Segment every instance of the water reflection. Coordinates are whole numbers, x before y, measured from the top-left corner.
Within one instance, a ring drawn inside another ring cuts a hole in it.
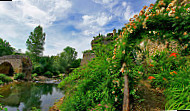
[[[54,104],[55,100],[57,100],[63,97],[63,91],[57,88],[57,85],[53,84],[33,83],[24,82],[20,83],[13,83],[0,88],[0,95],[2,95],[5,97],[1,98],[0,99],[0,103],[6,106],[7,109],[8,107],[8,111],[15,111],[18,109],[22,111],[29,111],[32,107],[36,107],[40,109],[42,109],[42,111],[47,111],[51,105],[52,106]]]

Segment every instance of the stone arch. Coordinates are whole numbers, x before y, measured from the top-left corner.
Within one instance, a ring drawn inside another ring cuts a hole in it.
[[[6,56],[0,57],[0,64],[7,62],[5,63],[9,64],[7,63],[11,64],[12,68],[13,66],[14,73],[24,73],[25,75],[25,79],[29,80],[31,79],[32,65],[30,58],[26,56],[16,55],[8,55],[10,56]],[[1,66],[0,69],[2,68]],[[1,74],[1,69],[0,72]],[[4,70],[6,70],[5,68]]]
[[[0,64],[0,72],[4,74],[11,75],[13,75],[14,71],[14,69],[12,65],[12,64],[7,61],[6,61]]]

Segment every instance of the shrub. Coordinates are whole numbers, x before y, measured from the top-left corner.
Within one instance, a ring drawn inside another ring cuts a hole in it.
[[[32,73],[42,74],[43,70],[44,70],[43,65],[38,63],[34,63]]]
[[[41,111],[41,110],[35,107],[32,107],[31,111]]]
[[[35,73],[33,74],[32,75],[32,79],[38,75],[39,74]]]
[[[53,75],[54,74],[49,71],[48,71],[44,73],[44,76],[48,77],[52,77]]]
[[[25,78],[25,74],[21,73],[16,73],[18,74],[14,74],[14,79],[17,80],[23,80]]]
[[[3,83],[0,79],[0,85],[3,84]]]
[[[12,79],[4,74],[0,74],[0,79],[1,83],[5,83],[3,82],[7,83],[12,81]]]

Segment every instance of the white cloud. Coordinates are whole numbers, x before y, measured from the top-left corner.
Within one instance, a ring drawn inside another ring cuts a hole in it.
[[[87,36],[94,36],[99,34],[97,33],[105,32],[103,29],[103,28],[107,23],[111,21],[112,17],[111,15],[110,17],[108,13],[103,13],[105,12],[101,13],[100,13],[96,15],[84,15],[82,16],[83,22],[78,25],[77,28],[82,29],[83,29],[83,34]]]
[[[130,5],[128,5],[124,13],[124,16],[125,20],[128,20],[136,14],[132,9]]]
[[[83,25],[93,25],[98,24],[99,26],[103,26],[107,23],[112,19],[112,16],[108,16],[106,13],[103,13],[99,14],[97,16],[87,15],[82,16],[83,21]]]
[[[114,16],[111,18],[118,17],[119,17],[121,22],[125,22],[129,20],[129,18],[130,18],[135,14],[137,13],[133,11],[135,10],[131,7],[134,5],[130,2],[127,2],[123,0],[124,1],[112,0],[92,0],[96,3],[102,4],[102,5],[105,9],[109,11],[109,13],[110,13]]]
[[[97,23],[101,26],[103,26],[112,19],[112,16],[108,16],[104,13],[102,13],[100,17],[98,17],[96,21],[97,21]]]
[[[44,26],[45,27],[46,27],[52,24],[53,21],[55,21],[55,17],[51,15],[50,15],[46,12],[31,4],[30,2],[26,1],[25,1],[21,7],[23,12],[23,15],[22,20],[25,24],[33,27],[38,25],[39,24]]]
[[[72,4],[67,0],[53,0],[55,1],[47,0],[21,0],[23,1],[18,1],[8,2],[1,4],[0,5],[0,15],[6,16],[10,17],[10,18],[27,25],[33,27],[40,24],[41,25],[45,27],[47,27],[51,26],[54,21],[61,18],[61,17],[65,16],[65,12],[70,8],[71,8]]]
[[[93,0],[95,3],[106,4],[110,3],[114,0]]]
[[[122,6],[125,7],[127,6],[127,3],[126,2],[122,2]]]
[[[83,21],[83,25],[87,25],[91,24],[95,22],[94,16],[87,15],[83,15],[85,16],[82,16]]]

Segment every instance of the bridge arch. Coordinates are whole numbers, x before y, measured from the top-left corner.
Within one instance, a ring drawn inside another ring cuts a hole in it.
[[[6,74],[12,76],[14,72],[14,70],[12,69],[14,69],[11,63],[10,63],[6,61],[0,64],[0,72],[4,74]]]
[[[9,56],[4,56],[0,57],[0,73],[4,73],[7,74],[8,70],[10,66],[11,65],[13,69],[14,73],[21,73],[25,74],[25,79],[30,80],[31,78],[32,66],[31,59],[30,61],[29,57],[20,55],[7,55]],[[6,65],[9,66],[9,67],[5,67]]]

